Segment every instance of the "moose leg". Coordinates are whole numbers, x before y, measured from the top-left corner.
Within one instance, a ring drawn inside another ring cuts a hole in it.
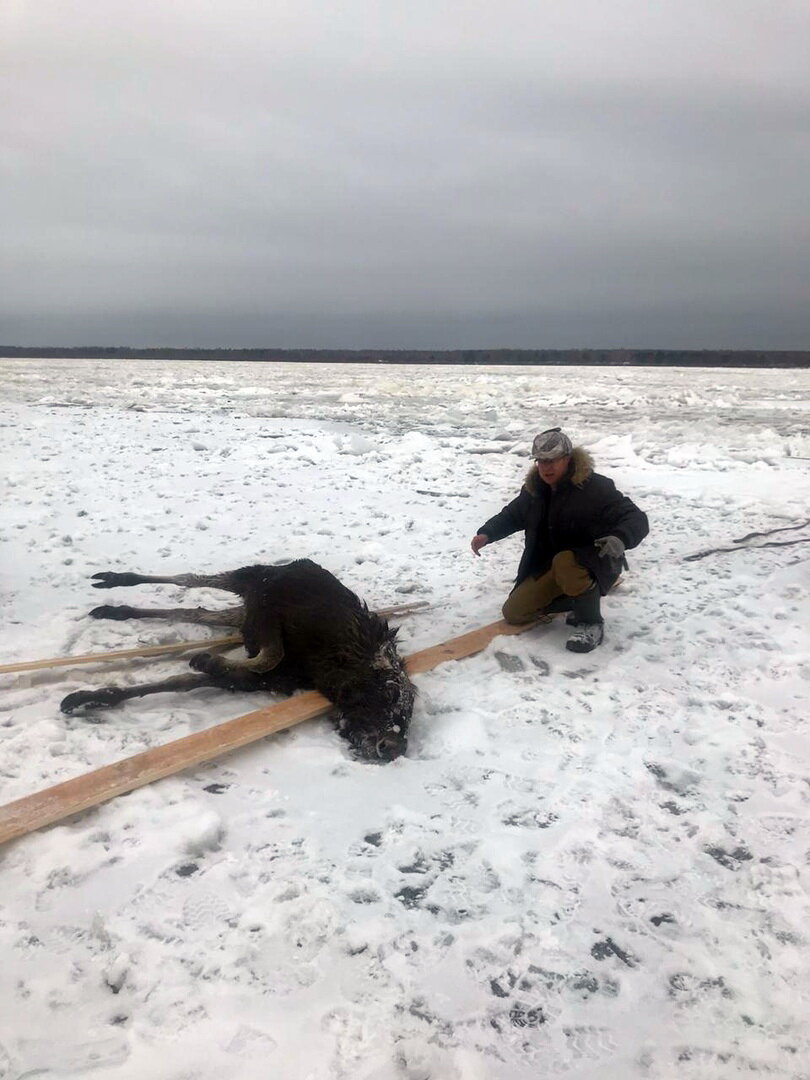
[[[210,678],[213,685],[232,691],[261,691],[291,695],[297,690],[306,688],[300,679],[284,665],[271,672],[259,673],[251,671],[246,665],[221,663],[222,658],[208,653],[199,653],[191,657],[189,663],[192,668],[203,672]]]
[[[124,620],[129,619],[155,619],[186,622],[208,626],[224,626],[240,628],[244,620],[245,609],[241,606],[216,611],[202,608],[191,609],[185,608],[153,609],[132,607],[127,605],[102,605],[90,611],[89,616],[96,619]]]
[[[232,592],[238,592],[231,573],[226,573],[211,575],[183,574],[171,576],[165,576],[143,575],[135,573],[102,572],[92,575],[93,588],[106,589],[116,587],[127,587],[147,583],[172,584],[187,588],[198,587],[205,587]]]
[[[265,629],[266,640],[260,645],[256,654],[248,660],[240,661],[230,660],[220,655],[215,656],[205,652],[194,655],[190,660],[190,666],[196,670],[201,671],[212,677],[230,679],[241,677],[245,675],[262,676],[277,668],[285,656],[280,625],[269,628],[269,640],[267,638],[268,628]]]
[[[67,695],[60,704],[61,711],[70,714],[80,709],[97,709],[113,707],[128,699],[166,692],[184,692],[201,688],[212,687],[232,691],[252,692],[261,690],[291,694],[299,687],[297,681],[288,675],[281,674],[275,679],[251,670],[249,664],[228,666],[227,661],[224,668],[220,673],[215,662],[223,658],[206,653],[193,656],[189,664],[196,666],[195,661],[202,658],[212,666],[210,672],[203,667],[198,667],[199,674],[191,673],[175,676],[160,681],[127,687],[107,686],[88,691],[79,691]]]
[[[60,704],[60,708],[63,713],[70,714],[79,709],[96,709],[113,707],[128,699],[159,693],[177,691],[188,691],[203,687],[220,686],[217,680],[204,674],[184,674],[156,682],[127,687],[108,686],[89,691],[79,691],[67,695]]]

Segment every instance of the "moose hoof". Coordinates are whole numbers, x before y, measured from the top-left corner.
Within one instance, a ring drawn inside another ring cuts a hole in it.
[[[202,652],[193,655],[189,661],[189,666],[193,669],[202,673],[211,675],[217,674],[222,664],[222,658],[211,654],[207,652]]]
[[[132,586],[140,583],[139,575],[131,573],[102,572],[92,575],[91,580],[94,588],[105,589],[121,586]]]
[[[125,605],[103,605],[92,609],[89,613],[89,617],[96,619],[123,620],[131,618],[134,609]]]
[[[70,714],[80,709],[89,709],[108,708],[117,705],[122,699],[122,692],[116,688],[102,688],[92,691],[80,691],[69,694],[61,701],[60,708],[63,713]]]

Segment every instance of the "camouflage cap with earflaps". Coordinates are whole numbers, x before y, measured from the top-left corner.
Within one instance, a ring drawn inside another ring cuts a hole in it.
[[[573,451],[573,446],[570,438],[558,427],[544,431],[536,436],[532,445],[532,457],[537,461],[550,461],[570,455]]]

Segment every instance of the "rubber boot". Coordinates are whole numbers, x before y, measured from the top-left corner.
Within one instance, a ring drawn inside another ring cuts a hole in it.
[[[584,593],[572,598],[572,610],[574,631],[566,643],[566,648],[571,651],[581,653],[589,652],[602,643],[604,634],[600,606],[600,593],[598,585],[595,583]],[[572,621],[570,615],[568,621]]]

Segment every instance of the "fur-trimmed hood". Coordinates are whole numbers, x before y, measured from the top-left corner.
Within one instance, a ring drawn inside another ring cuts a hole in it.
[[[572,459],[565,480],[578,487],[582,486],[594,472],[594,464],[590,453],[581,446],[573,448]],[[546,486],[540,478],[537,469],[533,466],[525,476],[524,487],[531,495],[536,496]]]

